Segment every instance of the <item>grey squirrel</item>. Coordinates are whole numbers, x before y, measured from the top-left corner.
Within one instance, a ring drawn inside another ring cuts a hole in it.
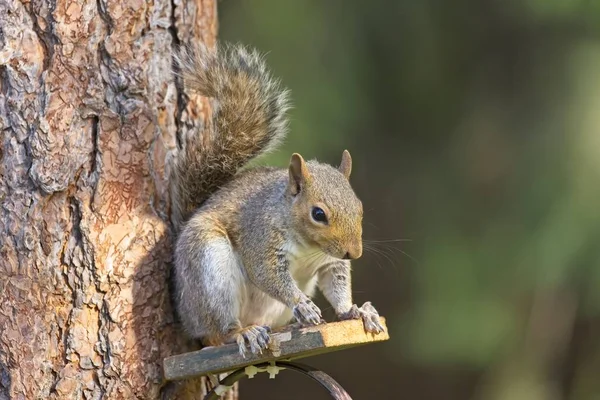
[[[287,133],[289,93],[269,72],[261,55],[255,50],[239,45],[219,46],[212,51],[202,46],[182,50],[177,59],[185,87],[217,100],[203,135],[196,131],[184,138],[182,148],[175,158],[170,179],[173,224],[178,231],[174,261],[175,305],[186,333],[208,346],[237,343],[241,354],[260,353],[269,346],[271,328],[287,325],[294,317],[302,326],[322,324],[321,310],[311,301],[318,285],[339,319],[362,319],[366,332],[383,332],[377,311],[368,301],[360,308],[352,302],[350,261],[362,255],[362,204],[349,183],[352,164],[350,153],[344,150],[339,168],[313,161],[305,161],[300,154],[292,154],[288,169],[264,167],[243,168],[256,157],[276,147]]]

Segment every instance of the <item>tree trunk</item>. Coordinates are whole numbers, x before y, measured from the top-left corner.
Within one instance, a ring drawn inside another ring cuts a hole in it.
[[[179,332],[171,311],[167,284],[171,257],[172,233],[168,224],[169,202],[166,189],[167,161],[177,149],[177,136],[187,129],[198,129],[206,113],[207,101],[199,97],[188,98],[171,72],[173,51],[180,42],[203,42],[214,45],[217,29],[215,0],[159,0],[83,1],[45,0],[0,0],[0,204],[0,399],[84,399],[183,398],[199,398],[206,389],[203,379],[167,386],[162,380],[162,358],[190,348]]]

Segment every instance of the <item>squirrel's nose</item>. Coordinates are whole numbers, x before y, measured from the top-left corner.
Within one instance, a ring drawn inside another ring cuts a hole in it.
[[[348,260],[359,259],[362,254],[362,250],[361,248],[357,248],[346,252],[346,253],[343,258],[343,259]]]
[[[362,254],[362,241],[358,240],[354,240],[346,245],[347,250],[343,257],[344,260],[352,260],[360,258]]]

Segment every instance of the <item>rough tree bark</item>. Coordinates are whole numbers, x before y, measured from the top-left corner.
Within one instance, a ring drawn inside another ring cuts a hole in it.
[[[151,399],[166,395],[171,398],[197,398],[205,388],[202,380],[172,386],[162,383],[161,360],[166,356],[182,352],[188,346],[177,332],[170,308],[167,286],[172,237],[167,220],[169,205],[166,189],[167,161],[177,149],[177,135],[200,126],[206,113],[206,99],[187,97],[171,72],[173,50],[180,42],[199,41],[214,44],[217,29],[215,0],[114,0],[0,0],[0,287],[0,399],[70,398],[75,399]]]

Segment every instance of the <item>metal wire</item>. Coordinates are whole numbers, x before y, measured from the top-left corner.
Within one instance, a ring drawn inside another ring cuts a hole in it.
[[[312,367],[303,364],[283,361],[278,361],[274,362],[268,362],[255,365],[253,367],[264,368],[275,365],[274,366],[295,371],[311,378],[317,382],[328,391],[332,398],[336,400],[352,400],[349,395],[337,381],[325,373]],[[246,376],[245,367],[235,371],[220,381],[220,385],[227,386],[231,386]],[[218,388],[214,387],[205,397],[204,400],[219,400],[219,395],[214,391]]]

